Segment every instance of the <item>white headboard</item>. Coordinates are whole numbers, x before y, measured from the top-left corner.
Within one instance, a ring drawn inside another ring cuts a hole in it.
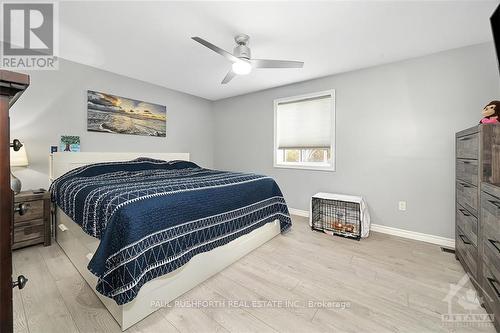
[[[140,157],[145,157],[164,160],[168,161],[173,160],[184,160],[189,161],[190,156],[189,153],[138,153],[140,152],[132,153],[126,152],[122,153],[98,152],[77,152],[73,153],[69,152],[57,152],[50,155],[50,180],[51,182],[58,177],[69,171],[78,167],[94,163],[105,162],[125,161],[134,159]]]

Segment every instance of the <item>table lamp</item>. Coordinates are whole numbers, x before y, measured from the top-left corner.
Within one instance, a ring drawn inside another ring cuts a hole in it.
[[[24,143],[21,148],[16,152],[11,146],[10,151],[10,164],[11,168],[13,167],[25,167],[29,165],[26,151]],[[13,174],[11,169],[11,188],[15,194],[18,194],[21,190],[22,185],[20,180]]]

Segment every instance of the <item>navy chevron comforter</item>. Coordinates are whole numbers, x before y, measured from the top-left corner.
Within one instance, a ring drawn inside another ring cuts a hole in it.
[[[51,186],[52,200],[88,234],[102,240],[87,268],[98,277],[97,290],[104,295],[112,298],[119,304],[127,303],[134,299],[143,284],[157,277],[168,273],[185,264],[195,255],[223,245],[276,219],[280,221],[282,233],[291,227],[291,222],[285,201],[279,188],[273,179],[265,176],[204,169],[191,162],[181,161],[162,161],[142,158],[127,162],[99,163],[74,169],[55,180]]]

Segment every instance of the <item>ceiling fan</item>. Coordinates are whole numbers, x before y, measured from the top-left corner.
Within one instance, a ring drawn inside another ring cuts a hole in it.
[[[245,75],[250,73],[253,68],[303,68],[304,63],[300,61],[277,60],[263,59],[251,59],[251,51],[248,46],[250,37],[244,34],[241,34],[234,37],[236,44],[232,54],[203,39],[199,37],[192,37],[192,39],[221,55],[233,63],[232,68],[227,74],[222,81],[221,84],[226,84],[230,81],[237,75]]]

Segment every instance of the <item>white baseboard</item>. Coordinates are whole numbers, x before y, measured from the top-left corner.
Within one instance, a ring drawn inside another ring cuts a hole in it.
[[[293,215],[304,217],[309,217],[309,212],[304,210],[297,209],[291,208],[289,208],[289,212],[292,216]]]
[[[426,242],[450,248],[455,248],[455,240],[453,239],[423,233],[401,229],[377,224],[371,224],[370,230],[373,231],[391,235],[398,236],[404,238]],[[309,212],[305,210],[290,208],[289,209],[290,214],[299,216],[304,217],[309,217]]]
[[[388,234],[401,237],[430,243],[442,246],[449,248],[455,248],[455,240],[453,239],[423,233],[412,231],[381,225],[376,224],[372,224],[370,230],[377,232]]]

